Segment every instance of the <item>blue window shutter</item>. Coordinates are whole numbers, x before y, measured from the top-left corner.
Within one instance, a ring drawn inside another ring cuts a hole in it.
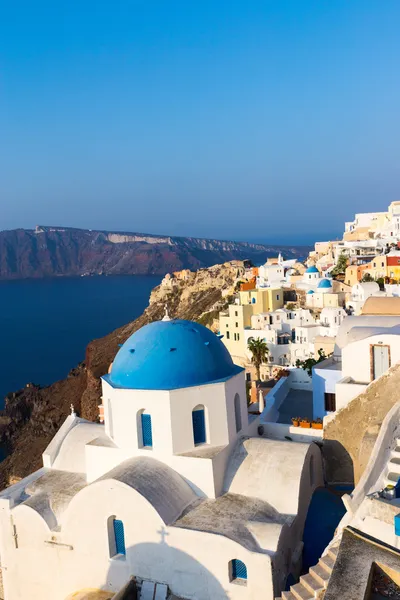
[[[247,569],[245,564],[241,561],[237,559],[233,559],[235,560],[232,560],[232,579],[240,579],[247,580]]]
[[[114,519],[113,523],[114,527],[115,544],[116,548],[116,554],[120,554],[125,555],[126,553],[125,543],[124,530],[124,526],[121,520]]]
[[[150,447],[152,447],[153,444],[152,439],[152,432],[151,415],[147,414],[142,414],[141,417],[143,444],[143,446]]]
[[[205,418],[204,408],[200,410],[194,410],[192,413],[193,431],[194,441],[195,445],[207,442],[206,441]]]

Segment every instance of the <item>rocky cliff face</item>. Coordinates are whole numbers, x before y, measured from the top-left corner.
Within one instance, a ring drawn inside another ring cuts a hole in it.
[[[100,377],[107,372],[121,344],[135,331],[147,323],[162,318],[167,304],[169,313],[172,317],[196,320],[211,325],[219,310],[224,307],[233,293],[240,273],[243,269],[243,262],[236,261],[193,272],[184,271],[171,278],[166,278],[163,285],[157,287],[152,292],[149,305],[141,317],[101,339],[95,340],[87,346],[85,360],[76,369],[72,370],[67,378],[45,388],[29,385],[20,391],[7,395],[5,409],[0,415],[0,440],[7,444],[10,454],[0,465],[0,489],[19,478],[24,477],[41,466],[41,454],[69,413],[72,403],[79,415],[90,420],[97,420],[101,393]]]
[[[269,246],[236,242],[194,238],[160,236],[132,233],[124,233],[49,227],[38,227],[34,230],[16,230],[0,232],[0,279],[60,276],[142,274],[163,274],[169,271],[176,271],[186,268],[197,269],[236,259],[249,259],[259,263],[281,251],[287,259],[307,256],[308,248],[300,247]]]

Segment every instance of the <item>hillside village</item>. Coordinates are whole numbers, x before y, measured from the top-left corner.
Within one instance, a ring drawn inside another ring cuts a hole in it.
[[[195,272],[185,270],[166,275],[152,294],[149,308],[138,321],[112,334],[105,350],[94,342],[77,377],[87,377],[87,387],[44,448],[42,463],[16,479],[0,494],[0,556],[5,600],[228,600],[313,600],[354,600],[400,598],[400,283],[400,202],[393,202],[385,213],[357,214],[353,222],[346,223],[342,241],[317,242],[304,262],[276,256],[257,268],[248,261],[234,261]],[[82,401],[86,393],[91,399],[87,405]]]

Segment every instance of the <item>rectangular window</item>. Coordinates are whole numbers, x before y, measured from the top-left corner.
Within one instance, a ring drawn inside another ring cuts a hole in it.
[[[238,314],[238,311],[235,311],[235,315],[237,318]]]
[[[238,335],[237,333],[237,341],[239,341],[240,337],[239,333]]]
[[[280,297],[278,294],[277,297],[276,297],[279,302]]]
[[[226,338],[229,339],[230,339],[230,333],[228,330],[226,333]]]
[[[144,447],[152,447],[152,430],[151,415],[149,414],[142,413],[141,415],[142,433],[142,442]]]
[[[113,523],[114,531],[115,544],[116,554],[126,555],[125,541],[124,534],[124,526],[121,520],[114,519]]]
[[[324,395],[325,405],[325,409],[327,412],[331,412],[336,410],[336,397],[335,393],[325,393]]]

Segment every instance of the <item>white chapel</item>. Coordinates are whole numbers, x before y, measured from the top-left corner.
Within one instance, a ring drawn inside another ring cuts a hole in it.
[[[139,582],[159,582],[175,597],[187,600],[272,599],[284,589],[286,578],[300,574],[303,528],[313,490],[323,484],[320,450],[317,445],[265,438],[257,416],[248,417],[244,369],[235,365],[220,338],[206,328],[190,321],[165,319],[150,324],[135,332],[118,351],[109,373],[102,378],[101,423],[88,422],[71,413],[43,454],[43,468],[0,493],[0,554],[5,600],[67,600],[86,588],[117,594],[132,576]]]

